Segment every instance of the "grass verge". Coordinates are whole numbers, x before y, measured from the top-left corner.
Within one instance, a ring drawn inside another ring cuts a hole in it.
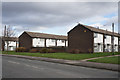
[[[73,60],[81,60],[90,58],[99,57],[112,55],[112,53],[94,53],[84,54],[86,53],[82,54],[78,54],[64,53],[36,53],[22,52],[2,52],[2,54],[6,54],[17,55],[32,56],[37,57],[42,57],[53,58],[60,59]],[[115,55],[120,54],[120,53],[114,53]]]
[[[115,56],[113,57],[106,57],[97,59],[89,60],[88,61],[92,62],[103,63],[107,63],[116,64],[120,64],[120,59],[119,61],[120,56]]]

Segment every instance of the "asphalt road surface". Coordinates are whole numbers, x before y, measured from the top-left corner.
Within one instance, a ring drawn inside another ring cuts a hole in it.
[[[106,70],[91,68],[83,67],[79,66],[75,66],[63,64],[49,62],[33,60],[25,59],[21,58],[11,57],[3,56],[2,59],[2,77],[5,78],[118,78],[118,72]]]

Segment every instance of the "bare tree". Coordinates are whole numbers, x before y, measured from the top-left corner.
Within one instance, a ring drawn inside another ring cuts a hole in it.
[[[5,25],[4,29],[3,29],[3,39],[6,39],[6,44],[7,44],[7,51],[8,51],[8,47],[9,47],[9,41],[8,41],[10,37],[14,37],[15,36],[15,29],[13,29],[11,26],[7,26]],[[5,41],[5,40],[4,41]],[[5,43],[5,42],[4,42]]]

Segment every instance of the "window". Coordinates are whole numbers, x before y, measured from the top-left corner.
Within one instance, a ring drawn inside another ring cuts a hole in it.
[[[108,38],[107,37],[107,35],[104,35],[104,39]]]
[[[94,45],[95,49],[97,46],[96,42]]]
[[[44,47],[44,42],[45,44],[44,39],[38,38],[33,38],[33,42],[31,43],[33,43],[33,47]]]
[[[97,38],[98,36],[98,34],[96,33],[94,33],[94,38]]]
[[[55,42],[55,40],[51,39],[52,42]]]
[[[51,47],[55,46],[55,39],[46,39],[46,45],[47,47]]]
[[[39,39],[40,41],[44,41],[44,39]]]
[[[64,40],[62,40],[62,43],[64,43]]]

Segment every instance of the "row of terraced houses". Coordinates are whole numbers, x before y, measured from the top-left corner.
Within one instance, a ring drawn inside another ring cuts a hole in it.
[[[112,45],[113,45],[114,52],[120,52],[120,34],[113,32],[115,33],[105,30],[104,30],[97,28],[81,24],[78,24],[72,29],[68,32],[68,36],[59,35],[49,34],[42,33],[30,32],[24,31],[19,37],[19,38],[12,37],[8,39],[3,38],[1,38],[3,46],[2,44],[2,50],[6,50],[6,41],[8,40],[9,42],[9,50],[15,50],[15,48],[19,46],[20,47],[24,47],[30,50],[31,49],[36,48],[34,49],[39,49],[44,47],[48,48],[52,48],[59,52],[66,52],[70,50],[77,49],[78,49],[82,52],[88,53],[89,52],[93,53],[94,52],[112,52]],[[112,44],[113,42],[115,44]]]

